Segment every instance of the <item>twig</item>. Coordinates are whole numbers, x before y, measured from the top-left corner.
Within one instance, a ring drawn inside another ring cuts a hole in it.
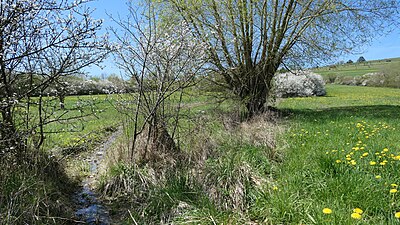
[[[138,225],[136,221],[130,211],[129,209],[128,212],[131,218],[135,224],[136,225]]]

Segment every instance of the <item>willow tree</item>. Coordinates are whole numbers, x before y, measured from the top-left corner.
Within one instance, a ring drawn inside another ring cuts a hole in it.
[[[328,60],[342,53],[348,53],[371,41],[373,37],[393,27],[398,22],[398,2],[391,0],[354,1],[350,0],[339,1],[329,0],[189,0],[169,0],[169,4],[190,26],[197,38],[208,45],[208,52],[211,59],[209,68],[222,77],[222,84],[230,90],[244,102],[248,110],[250,116],[264,111],[269,97],[273,78],[278,69],[283,65],[288,66],[303,63],[309,64],[322,60]]]

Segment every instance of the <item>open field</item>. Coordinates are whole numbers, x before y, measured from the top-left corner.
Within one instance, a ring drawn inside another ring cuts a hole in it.
[[[263,213],[267,213],[271,216],[273,223],[298,224],[399,224],[399,219],[395,217],[395,213],[400,211],[400,197],[396,190],[400,180],[398,173],[400,166],[400,155],[399,134],[400,91],[394,89],[336,86],[327,86],[328,96],[318,98],[301,98],[284,100],[279,106],[280,109],[288,111],[291,115],[288,121],[290,127],[287,133],[282,138],[286,139],[287,146],[284,150],[284,162],[278,166],[275,174],[279,189],[274,194],[267,196],[257,204],[259,209],[265,209]],[[361,208],[364,213],[352,216],[362,219],[353,219],[351,216],[355,208]],[[332,210],[332,214],[323,214],[324,207]]]
[[[120,223],[131,224],[133,217],[137,223],[154,223],[167,218],[177,224],[243,224],[247,223],[260,224],[397,224],[399,220],[395,213],[400,211],[400,197],[397,192],[400,179],[397,174],[400,167],[400,147],[397,143],[399,135],[400,90],[396,89],[327,85],[327,97],[296,98],[284,99],[277,105],[286,119],[280,118],[278,124],[272,123],[262,117],[255,120],[241,123],[232,116],[236,106],[223,105],[227,109],[222,112],[212,104],[204,102],[205,98],[190,98],[192,106],[190,110],[191,116],[200,118],[196,129],[184,127],[192,132],[183,138],[182,148],[191,158],[202,153],[207,160],[185,165],[195,168],[208,176],[198,178],[199,174],[184,170],[170,177],[169,181],[161,184],[153,183],[146,191],[151,194],[137,199],[138,193],[131,193],[133,203],[123,197],[124,208],[118,196],[111,197],[116,200],[109,205],[113,214],[119,219]],[[101,181],[100,190],[113,177],[122,177],[128,181],[139,174],[126,165],[118,164],[111,167],[110,174]],[[141,168],[140,173],[143,179],[150,172],[149,168]],[[130,209],[131,215],[121,216],[121,211]],[[333,213],[324,215],[323,208],[329,208]],[[140,206],[133,204],[139,200],[143,201]],[[115,180],[110,184],[115,185]]]
[[[250,121],[241,121],[241,110],[234,104],[227,102],[221,105],[213,103],[212,97],[191,93],[185,95],[182,107],[183,116],[179,126],[181,155],[168,155],[165,162],[157,162],[157,167],[134,165],[122,162],[113,163],[111,157],[118,153],[126,143],[127,138],[121,138],[117,144],[111,146],[101,175],[96,186],[104,201],[110,210],[111,218],[118,224],[157,224],[161,221],[179,224],[399,224],[396,212],[400,211],[400,197],[398,193],[400,161],[399,131],[400,89],[328,85],[326,97],[292,98],[279,100],[277,104],[281,117],[271,114],[258,117]],[[80,160],[107,138],[114,128],[120,126],[124,118],[109,102],[116,102],[117,96],[95,96],[98,117],[89,117],[82,121],[84,131],[52,134],[46,140],[45,149],[59,149],[68,148],[80,150],[67,157],[66,174],[79,180],[88,175],[88,165]],[[66,109],[71,108],[79,97],[67,97]],[[47,129],[67,129],[71,124],[55,124]],[[73,203],[69,202],[68,210],[63,213],[73,213]],[[165,173],[163,178],[154,178],[156,173]],[[64,201],[68,201],[65,190],[61,190]],[[175,160],[180,166],[164,164]]]
[[[350,76],[352,77],[357,76],[361,76],[368,73],[378,72],[382,71],[385,67],[391,66],[392,64],[396,64],[400,63],[400,58],[391,58],[393,59],[388,59],[376,60],[368,61],[364,63],[355,63],[349,64],[337,65],[333,67],[329,67],[329,66],[313,69],[313,71],[325,77],[329,76]],[[388,63],[387,60],[391,60]]]

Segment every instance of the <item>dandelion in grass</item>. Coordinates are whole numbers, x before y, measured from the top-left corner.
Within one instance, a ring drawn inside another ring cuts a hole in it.
[[[395,215],[396,218],[400,218],[400,212],[396,212]]]
[[[376,162],[374,161],[370,161],[369,165],[370,164],[372,166],[376,165]]]
[[[365,157],[369,155],[369,153],[363,153],[363,155],[361,156]]]
[[[339,160],[334,161],[338,164],[342,162],[342,161],[338,159]]]
[[[376,175],[375,178],[377,179],[381,179],[381,175]]]
[[[359,208],[355,208],[354,210],[353,208],[353,212],[361,215],[363,212],[363,210]]]
[[[395,193],[397,192],[397,189],[390,189],[390,193],[394,194]]]
[[[393,184],[392,182],[391,187],[396,188],[398,187],[398,185],[394,183]]]
[[[321,211],[325,214],[331,214],[332,212],[333,211],[329,208],[325,208]]]
[[[358,213],[352,213],[351,216],[351,218],[358,220],[360,220],[362,217],[362,215]]]
[[[279,190],[278,189],[277,185],[276,187],[275,185],[272,189],[275,191]]]

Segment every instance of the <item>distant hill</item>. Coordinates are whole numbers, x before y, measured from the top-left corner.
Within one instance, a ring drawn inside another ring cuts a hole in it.
[[[321,75],[325,77],[328,76],[361,76],[368,73],[379,72],[388,67],[394,64],[400,64],[400,57],[398,58],[394,58],[375,60],[368,61],[361,63],[357,63],[355,62],[350,64],[334,65],[326,66],[312,69],[312,71]]]
[[[383,87],[400,88],[400,58],[390,58],[388,59],[374,60],[358,63],[348,63],[340,65],[333,65],[317,68],[312,69],[312,71],[318,74],[322,75],[326,83],[340,84],[342,85],[365,86]]]

